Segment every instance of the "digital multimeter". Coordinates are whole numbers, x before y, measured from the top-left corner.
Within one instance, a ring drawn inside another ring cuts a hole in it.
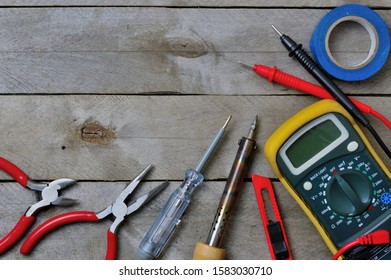
[[[274,132],[264,145],[265,155],[273,170],[281,182],[305,212],[317,229],[333,254],[340,248],[349,242],[363,235],[378,229],[391,229],[391,174],[379,157],[375,152],[361,130],[347,111],[335,101],[329,100],[322,100],[304,109],[292,117]],[[391,259],[391,245],[373,246],[367,248],[366,257],[372,259]]]

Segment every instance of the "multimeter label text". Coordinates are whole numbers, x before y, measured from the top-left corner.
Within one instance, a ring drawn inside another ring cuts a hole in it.
[[[347,113],[335,101],[321,101],[294,116],[271,136],[264,148],[269,162],[275,163],[278,168],[277,173],[287,189],[296,192],[293,196],[303,209],[322,235],[331,251],[339,248],[362,235],[378,229],[391,230],[391,177],[388,171],[373,150],[361,131]],[[370,251],[371,258],[386,258],[388,247],[374,246]]]
[[[304,176],[296,188],[296,190],[302,198],[307,203],[330,236],[335,244],[339,244],[350,238],[379,218],[384,213],[390,210],[391,202],[391,186],[385,176],[375,162],[366,154],[368,152],[363,152],[360,156],[355,156],[353,160],[347,156],[341,158],[327,163],[325,165],[313,170],[306,176]]]

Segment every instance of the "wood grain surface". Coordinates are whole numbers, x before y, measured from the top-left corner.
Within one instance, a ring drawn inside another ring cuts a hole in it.
[[[316,82],[296,61],[289,57],[271,26],[273,24],[303,44],[307,50],[313,28],[328,10],[298,9],[227,9],[97,8],[12,8],[0,10],[0,23],[3,27],[0,38],[0,93],[14,94],[158,94],[162,92],[174,94],[231,95],[287,94],[288,89],[270,84],[236,62],[261,63],[271,67],[276,66],[281,70],[312,82]],[[387,74],[391,66],[388,61],[381,72],[362,83],[338,83],[348,94],[391,94]],[[354,33],[342,44],[336,44],[334,51],[341,56],[343,61],[357,59],[368,52],[369,37]],[[391,25],[391,14],[386,10],[377,10],[387,23]]]
[[[169,185],[159,196],[126,220],[119,229],[119,259],[136,259],[137,247],[169,195],[182,181],[185,169],[194,167],[227,117],[233,116],[224,136],[205,169],[205,182],[194,192],[191,204],[184,216],[180,227],[162,255],[163,260],[191,260],[195,244],[206,239],[238,147],[238,140],[247,133],[253,118],[258,114],[259,126],[256,135],[258,146],[222,245],[227,251],[227,259],[244,260],[271,259],[250,177],[252,173],[272,178],[294,259],[303,260],[329,259],[331,254],[308,218],[276,178],[263,155],[263,144],[276,129],[295,113],[319,100],[295,90],[270,83],[237,62],[275,66],[283,71],[315,83],[314,79],[294,60],[290,58],[270,25],[273,24],[307,48],[314,27],[327,12],[347,1],[282,1],[165,1],[95,1],[18,0],[0,2],[0,134],[1,156],[15,163],[33,180],[45,182],[64,177],[76,179],[78,183],[63,192],[66,197],[79,199],[77,204],[66,208],[52,207],[39,213],[31,231],[42,222],[60,213],[79,210],[100,211],[110,204],[127,184],[150,162],[155,166],[137,192],[137,196],[168,179]],[[108,219],[95,224],[79,223],[65,226],[46,236],[29,256],[20,255],[19,250],[23,240],[8,252],[0,256],[2,260],[88,259],[97,260],[105,258],[106,232],[112,222]],[[370,105],[391,120],[390,60],[380,71],[367,80],[354,83],[335,81],[348,95]],[[36,194],[21,187],[6,174],[0,172],[0,237],[4,237],[30,205],[36,202]],[[334,34],[333,52],[345,62],[357,60],[368,52],[369,41],[365,32],[357,26],[346,26]],[[354,2],[372,7],[391,26],[390,2],[384,0]],[[390,129],[372,116],[368,117],[387,145],[391,146]],[[371,136],[364,132],[388,167],[390,163]]]
[[[2,255],[0,259],[81,259],[92,259],[97,260],[104,259],[106,251],[106,233],[111,223],[110,218],[97,223],[77,223],[64,226],[54,231],[41,240],[29,255],[20,255],[19,250],[23,240],[7,253]],[[270,255],[267,245],[252,184],[247,182],[243,187],[224,239],[224,248],[226,248],[227,259],[245,260],[270,259]],[[162,259],[173,259],[188,260],[192,259],[195,246],[198,241],[205,241],[212,223],[213,217],[217,209],[217,205],[224,188],[224,182],[205,182],[194,192],[192,203],[183,217],[182,222],[167,248],[162,254]],[[274,183],[276,194],[281,204],[281,211],[294,257],[298,259],[330,259],[331,254],[308,219],[303,219],[303,212],[279,183]],[[80,182],[62,193],[68,197],[79,199],[78,204],[71,207],[53,207],[38,215],[36,222],[30,232],[41,223],[54,216],[69,211],[87,210],[99,212],[112,202],[125,186],[127,182]],[[128,217],[118,230],[119,246],[118,259],[137,259],[137,249],[143,237],[171,192],[178,186],[179,182],[170,182],[169,186],[158,196],[139,211]],[[13,226],[28,206],[36,201],[34,194],[10,183],[2,183],[0,193],[3,201],[14,201],[2,209],[2,221],[3,225],[0,229],[1,236],[5,235]],[[160,182],[149,182],[141,185],[135,194],[135,198],[156,186]],[[302,238],[302,233],[306,233],[306,238]]]
[[[312,0],[301,0],[297,1],[281,0],[270,1],[262,0],[244,0],[239,2],[234,0],[191,0],[187,1],[181,0],[130,0],[86,0],[81,2],[74,0],[31,0],[33,1],[19,0],[12,1],[10,0],[4,0],[1,5],[6,7],[19,6],[29,6],[33,7],[46,6],[103,6],[101,7],[110,6],[125,6],[160,7],[199,7],[251,7],[258,7],[262,8],[267,7],[284,7],[296,8],[307,7],[311,8],[318,7],[333,7],[341,5],[348,4],[345,0],[328,0],[324,1]],[[355,0],[354,3],[357,4],[367,5],[371,7],[390,7],[389,1],[385,0],[373,0],[368,3],[368,1],[362,0]]]

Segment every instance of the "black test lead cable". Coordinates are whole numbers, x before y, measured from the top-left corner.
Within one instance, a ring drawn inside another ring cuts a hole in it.
[[[367,128],[387,155],[391,160],[391,152],[385,144],[381,138],[375,130],[370,124],[369,120],[365,116],[357,107],[342,91],[329,77],[322,69],[318,67],[316,63],[306,52],[302,47],[302,44],[298,44],[288,36],[282,33],[272,24],[272,28],[279,34],[281,42],[289,52],[290,57],[294,56],[307,71],[330,93],[335,99],[338,102],[355,118],[365,127]]]

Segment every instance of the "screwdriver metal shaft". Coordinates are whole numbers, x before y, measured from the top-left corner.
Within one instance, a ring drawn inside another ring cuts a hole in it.
[[[220,248],[222,243],[224,234],[240,190],[243,184],[243,181],[249,166],[253,153],[256,148],[255,133],[258,121],[258,117],[256,116],[250,127],[247,137],[242,137],[239,141],[239,147],[225,186],[225,188],[220,200],[209,234],[205,243],[199,241],[197,244],[194,252],[193,259],[206,260],[211,260],[224,259],[225,255],[224,249]]]

